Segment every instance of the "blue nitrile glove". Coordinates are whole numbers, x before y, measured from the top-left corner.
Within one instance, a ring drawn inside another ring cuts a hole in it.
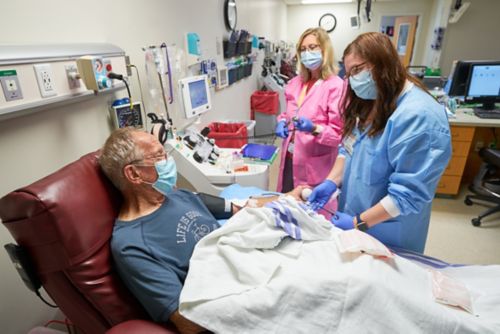
[[[302,116],[301,115],[298,119],[294,120],[294,125],[297,130],[305,132],[312,132],[314,128],[314,124],[313,123],[309,118]]]
[[[354,223],[353,219],[354,217],[348,214],[338,211],[332,216],[331,221],[335,226],[343,230],[349,230],[354,229]]]
[[[314,188],[311,194],[309,195],[308,200],[313,210],[316,211],[321,208],[326,204],[337,189],[337,185],[332,181],[327,179]]]
[[[282,138],[287,138],[289,134],[287,123],[285,120],[281,120],[281,121],[277,123],[275,131],[276,135]]]

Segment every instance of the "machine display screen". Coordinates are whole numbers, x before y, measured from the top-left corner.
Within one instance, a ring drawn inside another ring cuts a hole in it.
[[[199,80],[197,81],[191,82],[187,85],[189,85],[189,93],[191,102],[191,106],[194,110],[195,109],[208,103],[208,98],[207,94],[208,94],[205,83],[205,80]]]
[[[471,70],[471,75],[468,93],[468,96],[474,97],[485,96],[500,96],[500,65],[474,65]]]

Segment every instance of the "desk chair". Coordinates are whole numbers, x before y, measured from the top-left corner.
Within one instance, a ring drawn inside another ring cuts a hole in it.
[[[474,194],[466,196],[464,201],[466,205],[471,206],[477,201],[482,202],[487,202],[495,204],[495,206],[486,210],[477,217],[472,219],[471,221],[474,226],[480,226],[483,218],[497,212],[500,212],[500,179],[494,177],[500,165],[500,150],[485,148],[480,150],[479,154],[483,161],[479,172],[474,179],[473,183],[469,188]]]
[[[120,194],[102,173],[98,164],[96,153],[90,153],[50,175],[30,185],[14,191],[0,199],[0,218],[19,246],[26,251],[33,265],[34,273],[47,293],[62,311],[82,333],[91,334],[108,333],[149,333],[160,334],[177,333],[171,329],[152,323],[143,308],[126,288],[113,267],[109,244],[113,227],[121,202]]]

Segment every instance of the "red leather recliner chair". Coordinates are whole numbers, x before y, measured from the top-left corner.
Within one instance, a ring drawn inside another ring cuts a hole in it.
[[[12,192],[0,199],[0,218],[18,244],[26,250],[32,260],[36,272],[45,290],[64,313],[81,332],[89,334],[108,333],[178,333],[172,328],[167,328],[151,322],[143,308],[122,283],[113,267],[109,244],[114,221],[119,209],[121,198],[120,194],[102,173],[97,162],[96,152],[86,155],[48,176],[30,185]]]

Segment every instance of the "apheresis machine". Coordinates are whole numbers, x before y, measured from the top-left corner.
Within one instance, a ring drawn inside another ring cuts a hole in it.
[[[235,183],[245,186],[254,186],[263,189],[268,189],[268,165],[249,162],[243,159],[239,149],[218,148],[213,140],[206,137],[207,131],[198,131],[194,125],[183,130],[175,133],[173,137],[166,142],[167,149],[176,161],[178,173],[191,183],[197,191],[217,195],[226,187]],[[189,77],[179,80],[179,94],[186,118],[196,117],[212,108],[208,77],[204,75]]]

